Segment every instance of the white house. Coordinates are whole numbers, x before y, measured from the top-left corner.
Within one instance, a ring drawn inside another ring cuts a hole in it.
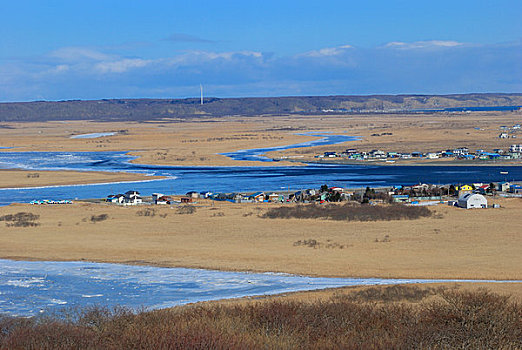
[[[507,192],[510,188],[511,184],[508,182],[500,182],[498,185],[498,191]]]
[[[139,192],[135,191],[127,191],[124,196],[124,201],[123,203],[127,205],[133,205],[137,204],[142,203],[142,199]]]
[[[522,144],[514,144],[510,146],[510,152],[517,153],[522,153]]]
[[[460,197],[459,198],[457,204],[459,207],[468,209],[475,208],[487,208],[487,200],[483,195],[479,194],[467,193]]]
[[[108,202],[120,204],[122,204],[124,201],[125,196],[122,194],[118,194],[116,195],[109,195],[106,200]]]

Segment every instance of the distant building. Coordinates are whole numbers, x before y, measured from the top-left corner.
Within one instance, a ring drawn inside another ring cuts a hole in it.
[[[124,197],[123,204],[128,205],[134,205],[142,203],[142,199],[139,192],[135,191],[127,191],[124,195]]]
[[[498,185],[498,191],[507,192],[509,189],[511,184],[508,182],[500,182]]]
[[[106,202],[121,204],[125,201],[124,200],[125,196],[122,194],[118,194],[116,195],[109,195],[106,200]]]
[[[509,189],[509,192],[515,194],[522,194],[522,186],[520,185],[511,185]]]
[[[188,197],[195,198],[199,198],[200,194],[198,192],[194,191],[189,191],[191,192],[187,192],[186,195]]]
[[[458,193],[459,197],[465,194],[471,193],[473,191],[473,187],[469,185],[462,185],[464,186],[460,186],[456,189],[458,189]]]
[[[272,193],[268,195],[269,201],[274,202],[282,202],[284,197],[276,193]]]
[[[466,147],[461,147],[453,150],[453,154],[456,156],[464,155],[468,155],[469,153],[469,149]]]
[[[510,146],[510,152],[515,153],[522,153],[522,144],[514,144]]]
[[[265,198],[265,194],[262,192],[257,192],[249,196],[249,198],[256,202],[263,202]]]
[[[458,198],[457,204],[459,207],[467,209],[478,208],[487,208],[487,200],[483,195],[479,194],[468,193]]]

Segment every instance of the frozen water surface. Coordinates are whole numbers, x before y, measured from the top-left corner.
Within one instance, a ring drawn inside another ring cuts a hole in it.
[[[98,133],[94,133],[75,135],[71,136],[70,138],[75,139],[87,139],[103,137],[108,136],[112,136],[116,134],[115,132],[102,132]]]
[[[148,309],[157,309],[201,301],[319,289],[357,285],[381,285],[405,283],[427,283],[457,281],[453,280],[390,279],[319,278],[273,273],[224,272],[220,271],[182,268],[165,268],[116,264],[84,262],[36,262],[4,260],[0,259],[0,313],[19,316],[29,316],[57,308],[95,305],[106,306],[126,306],[132,308],[144,307]]]

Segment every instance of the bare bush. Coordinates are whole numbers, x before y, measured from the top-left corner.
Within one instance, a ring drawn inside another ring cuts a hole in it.
[[[195,207],[191,205],[182,205],[184,206],[180,206],[177,210],[177,213],[180,214],[194,214],[196,211],[196,207]]]
[[[333,297],[337,300],[347,299],[352,301],[373,302],[379,301],[382,302],[396,302],[400,301],[419,302],[430,296],[441,294],[449,289],[446,287],[421,287],[413,285],[392,285],[394,286],[380,287],[371,287],[367,288],[347,294],[339,294]]]
[[[0,349],[227,349],[461,349],[522,349],[522,306],[504,297],[485,291],[466,292],[429,288],[425,291],[416,287],[395,286],[384,289],[370,288],[368,292],[357,292],[352,296],[335,296],[327,300],[299,302],[295,301],[275,301],[214,305],[200,305],[137,313],[125,309],[89,308],[58,316],[23,318],[0,317]],[[405,300],[421,301],[432,294],[442,296],[431,302],[407,304],[394,302]]]
[[[325,242],[320,242],[314,239],[310,239],[306,240],[307,239],[303,240],[299,240],[293,243],[293,246],[301,246],[308,247],[316,249],[320,248],[333,249],[344,249],[346,245],[342,245],[336,242],[330,241],[332,240],[328,240]]]
[[[154,208],[143,208],[145,209],[138,210],[136,213],[136,215],[141,216],[150,217],[154,217],[156,214],[156,212]]]
[[[7,227],[35,227],[41,224],[35,221],[38,220],[40,216],[32,213],[24,212],[18,212],[20,213],[5,215],[0,217],[0,221],[5,221]]]
[[[314,204],[306,205],[284,206],[267,210],[264,214],[260,215],[263,218],[269,218],[273,219],[278,218],[320,219],[359,221],[381,221],[400,220],[404,219],[409,220],[417,219],[421,217],[429,217],[432,213],[427,207],[421,207],[398,205],[375,206],[367,205],[350,204],[338,205],[331,204],[325,205],[318,205]]]
[[[93,215],[90,217],[90,221],[94,223],[104,221],[108,219],[108,214],[107,214],[103,213],[105,214]]]

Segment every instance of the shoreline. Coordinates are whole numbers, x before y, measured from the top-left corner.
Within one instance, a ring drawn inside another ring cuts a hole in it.
[[[50,188],[57,187],[74,186],[93,185],[134,182],[152,181],[164,179],[168,177],[128,172],[88,171],[64,170],[46,170],[14,168],[8,169],[0,169],[0,190],[27,189]],[[16,183],[15,180],[16,175],[20,178]]]
[[[518,167],[522,166],[522,161],[518,163],[493,162],[481,161],[461,161],[457,160],[441,161],[429,161],[427,162],[423,160],[410,162],[394,161],[396,162],[387,162],[383,160],[369,161],[348,160],[336,161],[331,160],[323,161],[307,161],[285,160],[286,162],[290,162],[319,165],[321,164],[328,165],[348,165],[371,166],[470,166],[491,167],[495,166]]]
[[[393,275],[381,276],[358,274],[343,275],[337,274],[307,274],[274,270],[254,269],[245,270],[237,268],[210,267],[203,267],[198,265],[182,264],[170,264],[150,261],[138,260],[118,260],[96,259],[76,259],[56,258],[50,259],[25,256],[0,256],[0,260],[5,260],[23,262],[59,262],[105,264],[134,266],[149,267],[168,269],[183,269],[205,271],[231,273],[258,274],[265,274],[284,275],[301,277],[316,278],[351,279],[402,280],[424,280],[419,284],[430,283],[518,283],[522,284],[522,279],[515,278],[495,279],[487,278],[475,279],[471,277],[460,276],[452,277],[437,277],[436,275],[428,277],[426,275],[410,276]]]

